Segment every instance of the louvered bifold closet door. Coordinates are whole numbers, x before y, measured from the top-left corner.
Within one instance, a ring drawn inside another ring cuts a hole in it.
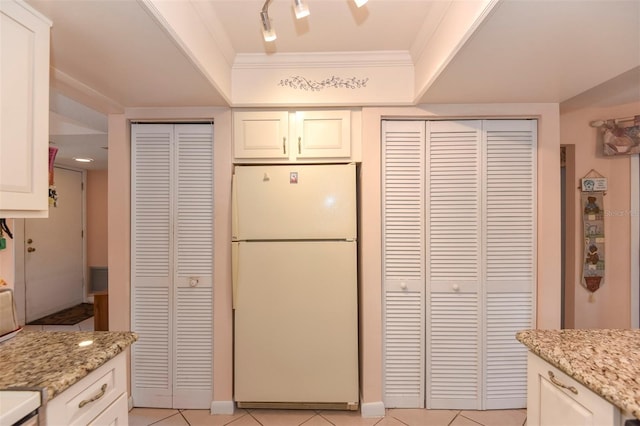
[[[172,408],[209,408],[212,400],[212,316],[213,222],[213,124],[133,124],[132,132],[132,330],[138,333],[139,341],[132,348],[132,393],[134,406]]]
[[[212,314],[213,242],[213,149],[212,128],[211,124],[182,124],[175,127],[176,162],[175,193],[175,236],[174,310],[175,314],[173,408],[209,408],[212,400]]]
[[[485,137],[485,166],[484,193],[485,217],[484,236],[485,246],[483,263],[485,267],[485,367],[484,409],[492,409],[526,407],[526,348],[514,339],[516,331],[533,327],[536,251],[536,134],[537,120],[491,120],[484,123]]]
[[[424,335],[424,221],[423,217],[424,191],[423,175],[425,128],[425,121],[383,121],[382,185],[383,199],[383,275],[384,297],[384,403],[386,407],[424,407]]]
[[[172,328],[172,264],[171,183],[173,126],[168,124],[148,125],[133,124],[131,131],[132,146],[131,241],[131,306],[132,330],[138,334],[139,340],[132,347],[132,396],[136,406],[147,407],[172,407],[172,374],[173,358],[171,342]]]
[[[481,409],[481,318],[480,313],[481,243],[481,121],[427,121],[426,174],[425,178],[427,194],[426,211],[427,319],[427,409]]]

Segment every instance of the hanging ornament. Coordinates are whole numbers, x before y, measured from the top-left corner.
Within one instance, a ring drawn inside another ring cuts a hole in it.
[[[54,162],[59,148],[50,145],[49,150],[49,160],[48,164],[49,184],[49,206],[53,207],[57,207],[57,201],[58,197],[56,188],[54,182]]]
[[[607,180],[593,169],[582,180],[581,191],[581,202],[583,222],[584,243],[583,270],[581,283],[590,293],[589,302],[593,302],[594,298],[593,293],[598,290],[603,283],[605,272],[604,252],[605,248],[605,237],[604,220],[603,199],[607,185]]]

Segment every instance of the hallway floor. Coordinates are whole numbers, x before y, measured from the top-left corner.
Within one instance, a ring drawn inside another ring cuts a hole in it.
[[[74,325],[24,325],[23,328],[25,330],[42,331],[94,331],[94,317],[90,317],[85,320]]]
[[[183,410],[136,408],[129,412],[129,426],[257,426],[521,426],[526,425],[526,409],[478,411],[458,410],[394,409],[387,409],[385,418],[362,418],[359,412],[318,410],[275,410],[253,409],[249,410],[239,409],[232,415],[210,415],[208,410]]]

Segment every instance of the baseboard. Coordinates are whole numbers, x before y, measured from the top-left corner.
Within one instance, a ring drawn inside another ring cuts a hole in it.
[[[381,401],[377,402],[367,403],[362,402],[360,410],[361,410],[361,417],[366,418],[376,418],[385,416],[385,410],[384,403]]]
[[[127,402],[128,400],[128,411],[131,411],[133,408],[133,400],[132,396],[129,396]]]
[[[210,410],[212,414],[223,414],[230,415],[234,414],[235,409],[235,405],[234,401],[212,401]]]

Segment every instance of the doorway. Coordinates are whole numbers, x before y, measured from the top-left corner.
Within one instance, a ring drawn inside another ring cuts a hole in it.
[[[25,323],[32,321],[83,302],[85,297],[84,278],[84,172],[65,168],[54,167],[55,184],[58,196],[56,206],[50,206],[48,219],[25,219],[23,235],[24,247],[24,295]]]
[[[631,274],[631,328],[640,328],[640,157],[636,155],[631,157],[631,185],[630,214],[631,218],[630,222],[631,228],[631,254],[630,258]]]
[[[575,188],[572,182],[576,182],[575,169],[575,145],[562,145],[560,154],[561,158],[561,266],[561,328],[571,329],[575,327],[575,315],[576,249],[575,245],[576,233]]]

